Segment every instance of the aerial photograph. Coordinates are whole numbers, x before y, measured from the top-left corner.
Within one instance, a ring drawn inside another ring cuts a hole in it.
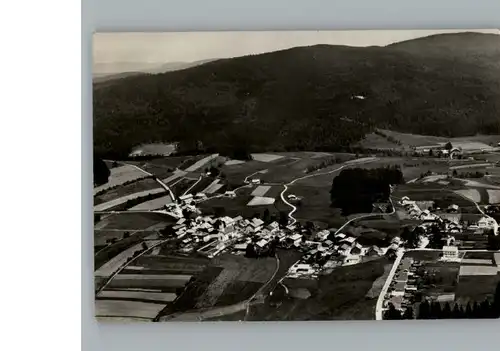
[[[500,318],[500,51],[500,30],[470,30],[418,30],[96,33],[93,39],[93,235],[95,315],[99,322],[272,321],[471,319]]]

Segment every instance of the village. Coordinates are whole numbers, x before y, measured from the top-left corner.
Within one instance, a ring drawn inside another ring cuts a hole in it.
[[[299,223],[290,224],[276,221],[265,222],[259,218],[251,218],[205,215],[196,207],[196,203],[206,197],[202,194],[179,196],[178,201],[165,205],[165,212],[176,218],[177,222],[163,231],[179,240],[178,252],[184,254],[198,253],[212,259],[223,252],[250,257],[274,256],[276,248],[299,250],[303,255],[288,271],[287,278],[298,278],[302,277],[317,278],[322,272],[341,266],[353,265],[382,256],[396,257],[408,249],[436,250],[441,251],[442,260],[459,261],[458,250],[463,243],[454,236],[463,233],[481,234],[491,231],[497,236],[498,226],[496,220],[484,214],[476,221],[465,224],[458,220],[459,206],[454,204],[445,209],[437,208],[421,210],[417,201],[413,201],[407,196],[402,197],[395,205],[405,210],[411,220],[418,220],[420,224],[412,228],[413,239],[395,236],[387,247],[372,245],[368,246],[360,244],[355,236],[334,228],[325,229],[305,228]],[[404,272],[412,262],[404,260],[401,268]],[[401,292],[398,285],[393,293],[399,296]],[[225,196],[235,196],[233,192],[227,192]],[[411,283],[407,289],[412,290]]]

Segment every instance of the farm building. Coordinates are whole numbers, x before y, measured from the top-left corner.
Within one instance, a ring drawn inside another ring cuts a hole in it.
[[[454,246],[443,246],[442,250],[443,254],[443,259],[450,260],[454,260],[458,259],[458,247]]]

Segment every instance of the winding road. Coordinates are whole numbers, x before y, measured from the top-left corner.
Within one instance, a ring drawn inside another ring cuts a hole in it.
[[[333,170],[326,172],[321,172],[308,175],[300,177],[294,179],[288,183],[283,185],[284,187],[283,191],[281,192],[280,196],[283,202],[287,205],[293,209],[287,214],[291,221],[291,225],[295,224],[298,221],[293,217],[293,213],[297,210],[296,206],[295,206],[287,201],[284,195],[288,189],[288,187],[299,181],[310,178],[320,176],[332,174],[350,166],[372,162],[378,159],[375,157],[371,157],[369,158],[359,159],[346,162],[344,165]]]

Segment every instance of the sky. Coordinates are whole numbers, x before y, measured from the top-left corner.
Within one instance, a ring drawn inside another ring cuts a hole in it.
[[[172,62],[192,62],[202,60],[218,58],[228,58],[280,50],[298,46],[306,46],[320,44],[359,46],[383,46],[397,42],[435,34],[471,31],[478,32],[500,34],[499,29],[487,30],[371,30],[349,31],[294,31],[254,32],[186,32],[144,33],[94,33],[93,43],[94,73],[115,73],[139,69],[146,69]]]

